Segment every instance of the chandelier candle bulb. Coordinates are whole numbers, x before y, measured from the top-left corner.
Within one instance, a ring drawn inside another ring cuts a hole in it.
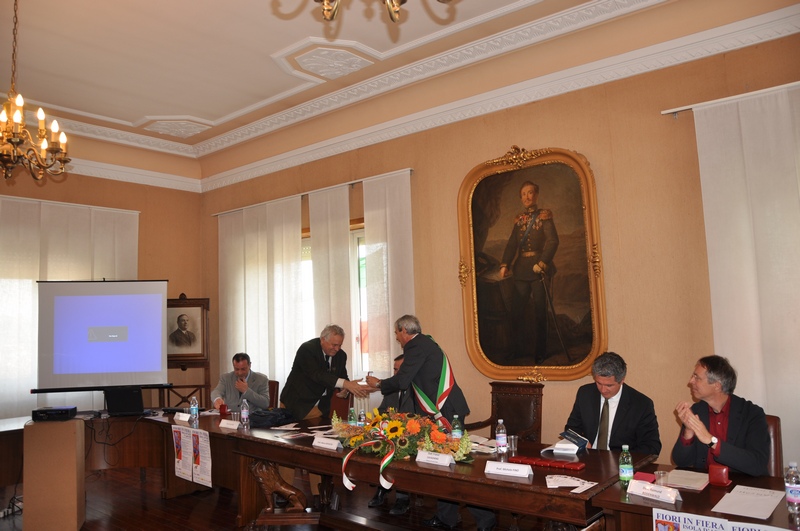
[[[38,126],[40,131],[44,130],[46,129],[45,120],[45,114],[42,108],[40,107],[37,112]]]
[[[48,145],[46,138],[42,140],[41,147],[41,159],[45,159],[47,155],[47,151]]]
[[[58,136],[59,128],[57,120],[53,120],[51,124],[51,142],[54,143],[58,142]]]

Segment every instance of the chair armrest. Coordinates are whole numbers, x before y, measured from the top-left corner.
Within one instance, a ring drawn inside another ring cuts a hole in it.
[[[472,431],[495,425],[495,420],[493,417],[489,417],[489,418],[482,421],[466,423],[463,428],[468,431]]]

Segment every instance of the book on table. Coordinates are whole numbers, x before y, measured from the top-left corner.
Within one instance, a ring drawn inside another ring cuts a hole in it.
[[[571,429],[568,429],[560,434],[561,437],[569,441],[578,447],[579,450],[584,450],[589,442],[586,438]]]

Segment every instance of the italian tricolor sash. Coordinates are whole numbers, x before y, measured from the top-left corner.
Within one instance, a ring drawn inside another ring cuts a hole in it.
[[[440,347],[443,356],[443,360],[437,393],[437,399],[434,403],[416,384],[412,383],[417,401],[423,411],[432,416],[450,432],[452,431],[452,427],[446,418],[442,415],[441,410],[451,391],[455,383],[452,368],[446,355]],[[436,344],[432,337],[428,336],[432,341]]]

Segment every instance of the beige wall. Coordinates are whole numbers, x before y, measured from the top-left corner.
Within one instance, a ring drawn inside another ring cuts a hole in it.
[[[216,213],[284,196],[408,167],[413,168],[412,185],[416,305],[425,332],[433,334],[451,357],[456,376],[470,403],[473,421],[489,416],[489,380],[476,371],[466,355],[461,310],[461,289],[457,275],[459,257],[456,199],[461,180],[475,164],[503,155],[514,143],[527,149],[557,147],[576,150],[588,158],[596,178],[608,320],[609,349],[619,352],[629,363],[628,383],[650,395],[655,401],[665,448],[659,460],[666,462],[678,429],[671,411],[678,400],[690,397],[685,385],[696,359],[713,351],[704,229],[692,113],[661,117],[659,111],[800,80],[800,35],[584,90],[386,142],[200,195],[71,175],[64,183],[38,187],[22,176],[0,187],[0,193],[141,210],[139,278],[169,278],[170,298],[184,292],[190,297],[211,298],[211,354],[227,361],[231,353],[217,352],[218,305]],[[552,442],[562,429],[578,386],[591,380],[585,378],[577,382],[547,382],[544,393],[543,440]]]

